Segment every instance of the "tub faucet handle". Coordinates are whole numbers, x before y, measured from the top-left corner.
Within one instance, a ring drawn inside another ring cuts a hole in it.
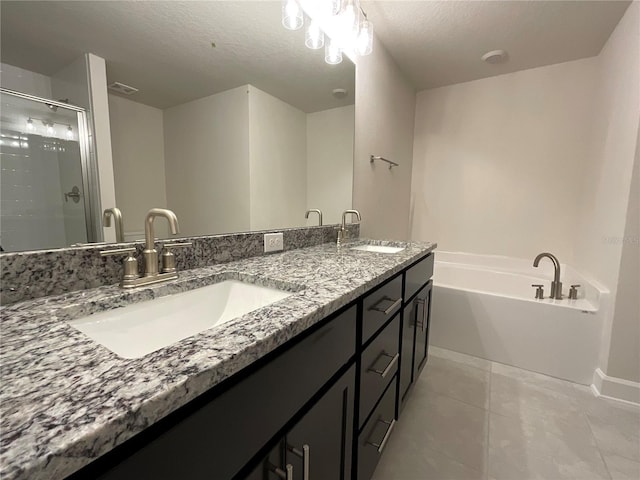
[[[571,300],[575,300],[579,297],[577,297],[578,291],[577,292],[578,287],[582,287],[581,286],[580,284],[573,284],[575,285],[571,285],[569,292],[569,299]]]
[[[543,291],[544,286],[541,284],[531,284],[533,285],[531,286],[536,288],[535,297],[537,299],[543,299],[544,297],[544,289]]]

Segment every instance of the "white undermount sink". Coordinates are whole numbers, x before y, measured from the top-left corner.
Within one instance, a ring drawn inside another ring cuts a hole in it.
[[[215,284],[193,290],[94,314],[90,316],[67,322],[72,326],[123,358],[138,358],[189,337],[290,296],[293,293],[233,280],[227,280]]]
[[[397,253],[405,249],[405,247],[399,247],[376,245],[362,245],[354,247],[350,249],[355,250],[371,252],[392,254]]]

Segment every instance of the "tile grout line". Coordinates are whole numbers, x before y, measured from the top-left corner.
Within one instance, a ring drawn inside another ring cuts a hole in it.
[[[485,466],[483,474],[485,480],[489,479],[489,457],[490,441],[491,419],[491,403],[493,368],[493,362],[489,362],[489,375],[488,390],[487,413],[487,427],[486,438],[485,461]]]
[[[605,468],[605,470],[609,477],[609,479],[614,479],[610,471],[607,463],[602,452],[598,441],[593,432],[592,426],[587,414],[585,412],[581,412],[584,414],[591,436],[596,448]]]

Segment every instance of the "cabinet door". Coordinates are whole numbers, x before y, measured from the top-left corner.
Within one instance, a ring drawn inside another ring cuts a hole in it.
[[[293,480],[345,480],[350,478],[353,430],[353,414],[355,383],[355,367],[351,367],[331,388],[293,428],[286,436],[285,464],[293,465]]]
[[[432,281],[429,281],[427,285],[420,291],[416,298],[417,308],[416,330],[415,339],[414,363],[413,368],[413,380],[417,379],[428,358],[428,343],[430,320],[432,285]]]
[[[412,373],[413,365],[414,343],[415,329],[417,314],[417,303],[415,298],[409,305],[405,306],[403,313],[402,324],[401,366],[400,375],[400,407],[403,404],[407,393],[412,383]]]

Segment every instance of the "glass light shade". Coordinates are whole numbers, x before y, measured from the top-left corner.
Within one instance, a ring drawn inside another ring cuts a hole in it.
[[[320,28],[317,21],[311,20],[307,28],[305,36],[305,44],[308,48],[313,49],[321,49],[324,45],[324,34]]]
[[[302,28],[304,22],[303,19],[303,13],[302,9],[296,0],[283,0],[282,7],[282,23],[285,28],[291,30],[297,30]]]
[[[35,126],[32,119],[30,117],[27,121],[27,125],[26,126],[27,130],[31,131],[35,130]]]
[[[51,135],[55,133],[55,132],[53,124],[49,124],[46,126],[46,130],[47,134]]]
[[[369,20],[365,19],[361,25],[356,44],[356,49],[358,54],[362,56],[368,55],[372,52],[373,36],[373,26]]]
[[[326,44],[325,49],[325,62],[332,65],[338,64],[342,62],[342,52],[338,45],[333,40],[329,40]]]
[[[356,0],[344,0],[342,9],[338,16],[341,30],[343,35],[347,37],[351,36],[355,38],[358,33],[359,27],[359,9],[356,4]]]
[[[71,126],[70,125],[67,129],[66,133],[66,137],[69,139],[73,138],[73,130]]]

